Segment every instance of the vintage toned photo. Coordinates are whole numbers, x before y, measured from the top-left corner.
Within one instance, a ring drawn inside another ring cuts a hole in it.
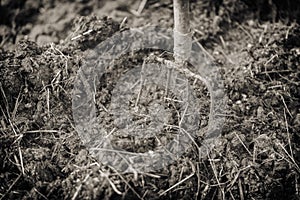
[[[0,200],[32,199],[37,200],[176,200],[300,200],[300,0],[86,0],[0,0]]]

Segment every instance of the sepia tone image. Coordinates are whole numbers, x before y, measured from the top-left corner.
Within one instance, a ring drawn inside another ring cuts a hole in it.
[[[0,0],[0,200],[13,199],[50,199],[158,200],[177,199],[216,200],[300,200],[300,0],[79,0]]]

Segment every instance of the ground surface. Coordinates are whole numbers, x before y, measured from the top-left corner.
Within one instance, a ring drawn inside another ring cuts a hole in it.
[[[199,160],[198,149],[201,144],[201,136],[195,137],[193,147],[188,150],[174,163],[158,171],[151,173],[119,173],[112,167],[103,165],[90,155],[74,128],[74,120],[72,114],[72,91],[77,72],[86,57],[95,46],[115,33],[121,32],[129,28],[150,25],[172,28],[172,2],[166,1],[148,0],[144,8],[138,12],[141,1],[74,1],[14,1],[2,0],[0,10],[0,164],[0,199],[299,199],[300,179],[300,52],[299,2],[295,1],[278,2],[270,1],[259,3],[252,1],[226,0],[220,5],[218,0],[211,3],[204,1],[191,1],[191,23],[194,40],[199,42],[213,59],[222,72],[227,100],[226,120],[219,143],[205,158]],[[104,112],[104,108],[113,108],[115,104],[111,98],[119,77],[142,62],[149,52],[143,51],[124,56],[108,69],[97,91],[96,104],[98,111],[97,115],[103,126],[109,130],[114,129],[110,113]],[[150,85],[144,88],[150,95],[141,94],[140,101],[144,101],[141,109],[147,114],[154,112],[150,109],[160,104],[169,114],[164,122],[170,124],[178,124],[181,118],[176,117],[177,104],[163,101],[161,96],[164,92],[164,88]],[[137,141],[129,133],[115,132],[113,144],[130,152],[144,152],[155,149],[159,145],[155,137]],[[190,78],[198,103],[196,107],[200,117],[199,132],[207,125],[210,101],[205,85]],[[156,134],[162,143],[171,140],[174,129],[170,128]],[[139,116],[133,120],[139,122]]]

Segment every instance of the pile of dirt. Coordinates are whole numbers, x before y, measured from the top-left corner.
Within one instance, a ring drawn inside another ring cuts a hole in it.
[[[131,11],[132,7],[122,1],[108,2],[104,5],[96,5],[91,1],[78,1],[71,3],[67,1],[29,1],[2,1],[0,23],[0,110],[0,199],[248,199],[299,199],[300,163],[300,37],[300,26],[296,23],[272,22],[260,20],[273,20],[272,12],[263,15],[260,9],[258,18],[256,9],[260,5],[243,1],[215,1],[215,5],[202,2],[192,2],[192,25],[194,32],[194,38],[202,44],[223,73],[228,105],[225,124],[218,145],[204,158],[199,158],[200,137],[193,138],[193,147],[187,151],[175,162],[158,171],[149,173],[120,173],[111,166],[105,166],[91,156],[76,132],[72,112],[72,89],[79,69],[95,46],[117,32],[124,31],[123,17],[128,15],[128,23],[132,26],[141,26],[145,22],[172,27],[172,4],[155,1],[149,1],[140,16]],[[151,52],[146,50],[125,55],[113,63],[104,75],[96,99],[97,108],[110,106],[112,93],[120,76],[136,66],[142,66],[143,61]],[[115,145],[132,152],[143,152],[156,149],[157,143],[156,139],[137,141],[121,134],[116,136]],[[198,106],[201,119],[200,129],[207,125],[209,108],[209,95],[204,85],[190,78],[196,96],[200,102]],[[107,17],[98,17],[90,13],[104,9],[114,9],[115,21]],[[275,21],[285,16],[286,9],[278,6],[280,2],[274,1],[272,5],[264,3],[263,8],[274,5],[278,8]],[[98,111],[98,116],[106,117],[102,125],[109,129],[113,129],[113,123],[108,113]],[[146,86],[153,96],[159,96],[164,92],[161,88]],[[297,11],[294,7],[291,16],[287,17],[289,22],[298,17]],[[172,133],[167,131],[159,138],[172,139]],[[236,14],[242,11],[246,11],[244,17]],[[44,24],[47,20],[47,16],[51,16],[50,23]],[[164,17],[158,18],[163,11]],[[145,109],[151,104],[145,103]],[[53,13],[58,13],[55,19]],[[179,123],[176,118],[173,123]]]

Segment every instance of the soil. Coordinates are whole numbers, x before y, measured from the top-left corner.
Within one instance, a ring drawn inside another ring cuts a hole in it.
[[[92,155],[76,131],[72,111],[72,98],[74,83],[79,69],[84,65],[85,59],[98,44],[115,34],[134,28],[152,25],[168,28],[173,28],[172,1],[147,0],[144,8],[138,12],[141,1],[126,0],[104,1],[80,0],[74,1],[36,1],[32,0],[20,1],[1,0],[0,5],[0,177],[0,199],[296,199],[300,199],[300,25],[300,5],[298,1],[279,1],[273,0],[257,1],[235,0],[191,1],[191,26],[194,40],[200,43],[219,68],[223,78],[227,103],[225,115],[226,119],[219,142],[205,158],[200,158],[198,150],[202,143],[202,135],[193,137],[193,146],[186,151],[173,163],[157,171],[146,173],[120,173],[111,166],[103,164]],[[106,72],[98,88],[96,98],[97,116],[103,126],[110,132],[115,126],[124,126],[113,120],[112,113],[106,112],[105,108],[114,110],[123,109],[115,105],[112,97],[122,92],[123,86],[118,85],[119,78],[137,66],[142,66],[144,59],[153,54],[158,56],[163,52],[153,51],[140,51],[121,56]],[[141,115],[132,118],[138,127],[151,126],[156,127],[156,123],[145,121],[142,115],[148,115],[161,109],[165,111],[159,119],[166,124],[176,125],[180,119],[176,114],[180,106],[172,101],[164,101],[163,96],[166,88],[150,85],[142,89],[147,92],[141,94]],[[129,133],[117,131],[113,135],[113,145],[130,152],[144,152],[155,149],[173,139],[175,128],[164,128],[162,132],[156,133],[158,139],[153,137],[135,138],[133,129]],[[205,85],[201,82],[189,77],[196,101],[195,106],[201,120],[197,132],[206,128],[209,117],[210,95]],[[128,102],[129,108],[136,100],[136,96]],[[178,94],[170,92],[170,96],[178,99]],[[119,117],[127,117],[123,111]],[[172,59],[170,55],[164,59]]]

